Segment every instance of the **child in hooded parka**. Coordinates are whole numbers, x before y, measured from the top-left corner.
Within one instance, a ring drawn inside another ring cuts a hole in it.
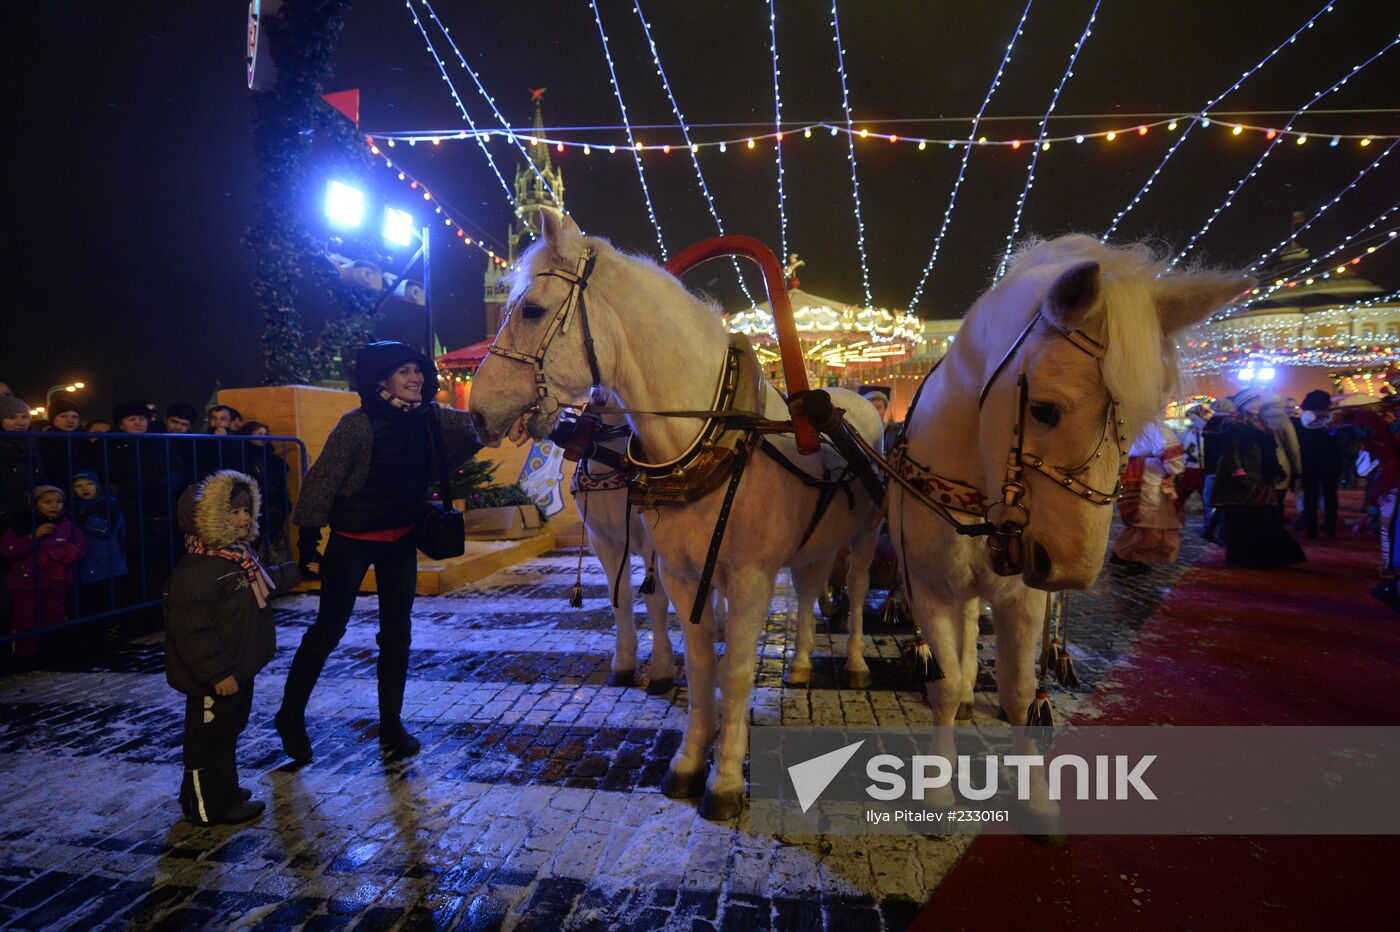
[[[168,579],[165,596],[166,664],[168,684],[186,695],[184,738],[184,774],[179,801],[188,821],[201,825],[245,822],[261,814],[265,805],[239,786],[235,757],[237,740],[247,722],[251,706],[254,675],[269,662],[275,650],[275,628],[270,599],[274,592],[294,586],[300,577],[293,563],[266,569],[257,559],[251,546],[257,535],[260,501],[256,481],[242,473],[225,469],[188,488],[181,496],[176,512],[186,537],[186,553]]]

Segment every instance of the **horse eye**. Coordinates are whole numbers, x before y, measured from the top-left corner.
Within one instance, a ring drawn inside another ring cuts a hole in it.
[[[526,320],[534,320],[543,316],[546,310],[539,305],[532,303],[526,303],[521,307],[522,315]]]
[[[1061,417],[1061,411],[1058,405],[1048,402],[1031,402],[1029,409],[1033,418],[1049,427],[1057,426]]]

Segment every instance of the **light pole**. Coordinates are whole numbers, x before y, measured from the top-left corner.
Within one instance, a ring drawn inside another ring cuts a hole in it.
[[[60,391],[65,391],[69,393],[73,393],[86,387],[84,382],[79,381],[70,383],[62,383],[58,385],[52,386],[47,390],[44,411],[47,412],[52,407],[52,398],[54,394]]]

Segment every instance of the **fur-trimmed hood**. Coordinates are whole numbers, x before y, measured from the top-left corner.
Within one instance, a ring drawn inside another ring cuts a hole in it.
[[[181,530],[186,534],[196,536],[207,545],[216,548],[226,547],[239,542],[250,543],[257,539],[261,501],[257,482],[246,474],[232,470],[221,470],[209,476],[201,482],[191,486],[183,493],[177,506],[177,514]],[[231,497],[239,486],[243,486],[251,498],[251,510],[254,520],[250,535],[242,539],[234,535],[230,525]]]

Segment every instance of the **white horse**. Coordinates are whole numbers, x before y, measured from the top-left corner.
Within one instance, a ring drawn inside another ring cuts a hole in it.
[[[693,297],[680,282],[647,259],[623,254],[601,239],[583,236],[571,219],[545,216],[542,239],[522,256],[506,317],[492,352],[475,375],[470,408],[483,441],[496,444],[532,408],[547,415],[559,399],[578,400],[597,382],[629,409],[641,411],[702,411],[711,409],[729,357],[729,338],[715,308]],[[853,606],[864,602],[880,507],[858,482],[829,505],[819,522],[811,523],[822,494],[761,452],[754,450],[739,486],[713,575],[713,586],[727,600],[727,641],[722,663],[718,664],[709,625],[683,622],[689,705],[688,727],[662,788],[673,799],[704,795],[699,812],[716,821],[736,816],[743,808],[748,709],[755,676],[757,638],[766,618],[777,571],[790,566],[800,605],[810,612],[838,548],[849,545],[854,553],[848,585]],[[723,486],[687,505],[662,505],[648,518],[665,586],[684,616],[694,604],[708,549],[726,491]],[[704,419],[628,416],[650,463],[677,461],[700,444]],[[851,391],[831,390],[832,399],[867,442],[879,446],[882,426],[873,405]],[[869,682],[861,630],[854,612],[845,661],[848,681]],[[837,465],[829,452],[789,458],[810,474]],[[776,391],[765,385],[764,416],[785,420],[787,407]],[[797,649],[810,668],[810,628],[805,645],[800,625]],[[717,737],[714,771],[706,780],[706,755]],[[716,728],[715,682],[723,697],[721,720]]]
[[[648,693],[660,695],[674,687],[674,656],[667,625],[669,600],[663,584],[653,574],[655,547],[638,511],[627,508],[626,474],[612,462],[584,459],[577,465],[572,490],[575,504],[583,520],[591,550],[604,570],[616,625],[616,637],[609,685],[633,686],[638,665],[638,645],[631,574],[631,555],[640,556],[648,571],[641,590],[652,632]],[[610,414],[601,419],[606,434],[595,438],[595,444],[612,460],[625,454],[628,433],[618,431],[626,424],[620,415]],[[645,591],[649,581],[652,591]]]
[[[926,689],[937,726],[970,716],[975,681],[978,597],[991,601],[997,646],[996,675],[999,703],[1010,723],[1020,725],[1037,699],[1035,662],[1048,591],[1091,588],[1102,566],[1114,499],[1129,443],[1160,409],[1176,365],[1170,335],[1206,317],[1248,286],[1239,275],[1203,272],[1170,273],[1143,248],[1113,248],[1081,235],[1030,244],[1018,254],[1006,274],[970,309],[948,354],[928,377],[909,415],[902,472],[929,492],[944,491],[961,524],[981,523],[986,503],[994,504],[988,519],[1020,534],[991,539],[957,534],[946,521],[894,482],[889,485],[888,511],[893,540],[905,564],[914,616],[933,654]],[[1007,464],[1018,420],[1021,471],[1009,476]]]

